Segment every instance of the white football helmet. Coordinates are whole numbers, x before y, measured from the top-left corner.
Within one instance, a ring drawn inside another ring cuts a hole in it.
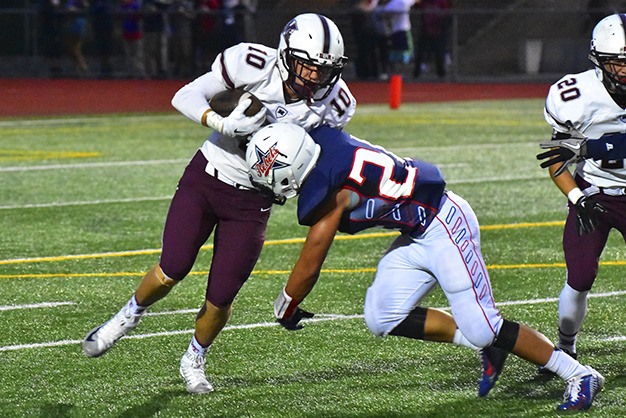
[[[595,27],[592,33],[591,45],[590,49],[589,58],[596,68],[596,73],[607,89],[610,93],[622,95],[626,93],[626,34],[625,30],[626,14],[613,14],[602,19]]]
[[[344,56],[344,44],[342,36],[336,24],[328,18],[320,14],[306,13],[297,16],[287,23],[280,35],[279,45],[277,51],[277,65],[283,80],[300,98],[310,100],[320,100],[326,97],[339,79],[343,68],[347,62],[347,57]],[[301,74],[305,68],[309,70],[313,69],[313,75]]]
[[[278,204],[284,204],[286,199],[294,197],[298,194],[304,181],[317,162],[320,152],[320,148],[306,132],[302,127],[291,123],[282,122],[268,125],[255,133],[251,138],[247,146],[246,159],[251,182],[261,193]]]

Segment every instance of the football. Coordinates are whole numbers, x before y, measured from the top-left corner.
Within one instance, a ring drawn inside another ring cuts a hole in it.
[[[236,88],[223,91],[218,93],[210,99],[209,104],[211,109],[221,116],[226,117],[234,110],[236,106],[244,100],[250,98],[252,101],[251,105],[245,110],[244,114],[247,116],[252,116],[258,113],[263,107],[262,102],[254,95],[241,88]]]

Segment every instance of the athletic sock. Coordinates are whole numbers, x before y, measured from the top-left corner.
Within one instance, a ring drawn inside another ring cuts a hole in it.
[[[587,299],[588,291],[577,291],[567,284],[565,284],[559,296],[559,347],[566,350],[571,353],[576,353],[576,343],[577,335],[581,327],[587,312]]]
[[[194,335],[191,340],[189,346],[187,350],[188,353],[205,357],[207,352],[208,351],[210,346],[204,347],[200,344]]]
[[[148,307],[149,306],[142,306],[137,303],[136,297],[133,293],[133,295],[127,304],[129,312],[131,313],[131,315],[137,316],[141,316],[145,312]]]
[[[552,354],[548,362],[544,367],[553,372],[562,378],[567,381],[574,377],[589,374],[589,370],[584,366],[564,352],[557,349]]]

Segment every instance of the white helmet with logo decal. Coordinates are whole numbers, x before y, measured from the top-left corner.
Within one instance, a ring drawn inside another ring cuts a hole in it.
[[[340,77],[343,68],[347,62],[347,57],[344,56],[344,44],[342,36],[336,24],[328,18],[320,14],[306,13],[297,16],[287,23],[280,35],[280,39],[277,54],[277,63],[282,79],[300,98],[309,100],[313,99],[320,100],[327,96]],[[303,70],[308,71],[312,70],[313,74],[303,74]]]
[[[589,58],[596,67],[596,73],[607,89],[610,93],[622,95],[626,94],[626,14],[613,14],[602,19],[595,27],[592,34],[591,44]]]
[[[284,204],[287,199],[297,196],[304,181],[317,162],[320,152],[320,147],[302,127],[291,123],[280,122],[268,125],[255,133],[251,138],[247,146],[246,159],[251,182],[261,193],[273,200],[273,203]]]

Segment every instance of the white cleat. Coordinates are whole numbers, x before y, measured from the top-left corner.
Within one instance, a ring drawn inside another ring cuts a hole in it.
[[[179,370],[181,376],[185,382],[187,391],[193,394],[201,394],[213,392],[214,388],[208,381],[205,374],[205,357],[186,352],[184,356],[182,357]]]
[[[131,331],[140,323],[141,315],[131,315],[127,306],[124,306],[117,314],[106,323],[91,330],[86,336],[82,344],[83,351],[89,357],[98,357],[104,354],[122,337]]]

